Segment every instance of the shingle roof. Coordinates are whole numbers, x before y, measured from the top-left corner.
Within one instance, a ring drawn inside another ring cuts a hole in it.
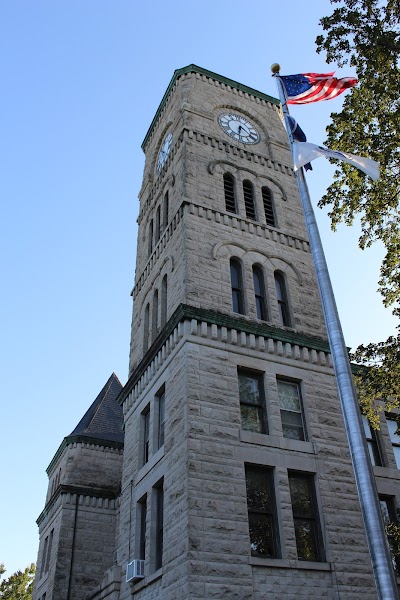
[[[123,421],[123,411],[121,406],[116,401],[117,396],[119,395],[123,387],[116,375],[113,373],[95,400],[75,428],[68,437],[81,435],[87,437],[92,437],[98,439],[103,439],[109,441],[120,442],[124,442]]]

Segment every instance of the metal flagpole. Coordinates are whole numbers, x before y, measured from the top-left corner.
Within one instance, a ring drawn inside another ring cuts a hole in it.
[[[350,364],[322,245],[322,244],[302,167],[295,172],[303,208],[323,309],[332,359],[336,376],[339,395],[359,497],[379,600],[398,600],[397,586],[385,531],[373,472],[362,424],[360,411],[352,376]],[[280,66],[274,63],[271,68],[276,80],[291,149],[293,156],[293,143],[285,92],[279,76]]]

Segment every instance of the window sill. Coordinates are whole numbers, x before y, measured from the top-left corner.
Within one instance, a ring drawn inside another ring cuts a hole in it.
[[[277,568],[300,569],[304,570],[323,571],[332,571],[331,563],[323,562],[306,561],[302,561],[295,559],[290,560],[286,559],[280,559],[249,557],[249,565],[256,566]]]
[[[392,467],[377,466],[373,466],[373,471],[375,476],[378,477],[383,477],[389,479],[399,480],[400,478],[400,470]]]
[[[240,441],[246,443],[257,445],[259,445],[287,450],[302,452],[310,454],[314,454],[313,444],[307,441],[293,440],[287,438],[258,433],[240,429]]]
[[[163,569],[162,567],[153,573],[147,576],[142,580],[138,582],[131,585],[131,593],[133,594],[138,592],[163,576]]]
[[[135,485],[139,483],[148,473],[164,456],[164,446],[163,446],[152,455],[147,463],[141,467],[136,476],[135,481]]]

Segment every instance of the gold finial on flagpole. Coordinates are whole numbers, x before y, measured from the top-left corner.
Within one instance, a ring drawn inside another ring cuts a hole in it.
[[[279,74],[280,70],[280,65],[277,63],[275,63],[271,65],[271,70],[274,75]]]

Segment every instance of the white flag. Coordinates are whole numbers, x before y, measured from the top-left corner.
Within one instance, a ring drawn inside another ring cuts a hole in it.
[[[343,152],[333,150],[307,142],[294,142],[294,166],[296,171],[307,163],[321,156],[328,158],[332,158],[342,160],[360,169],[374,180],[379,179],[379,163],[371,159]]]

